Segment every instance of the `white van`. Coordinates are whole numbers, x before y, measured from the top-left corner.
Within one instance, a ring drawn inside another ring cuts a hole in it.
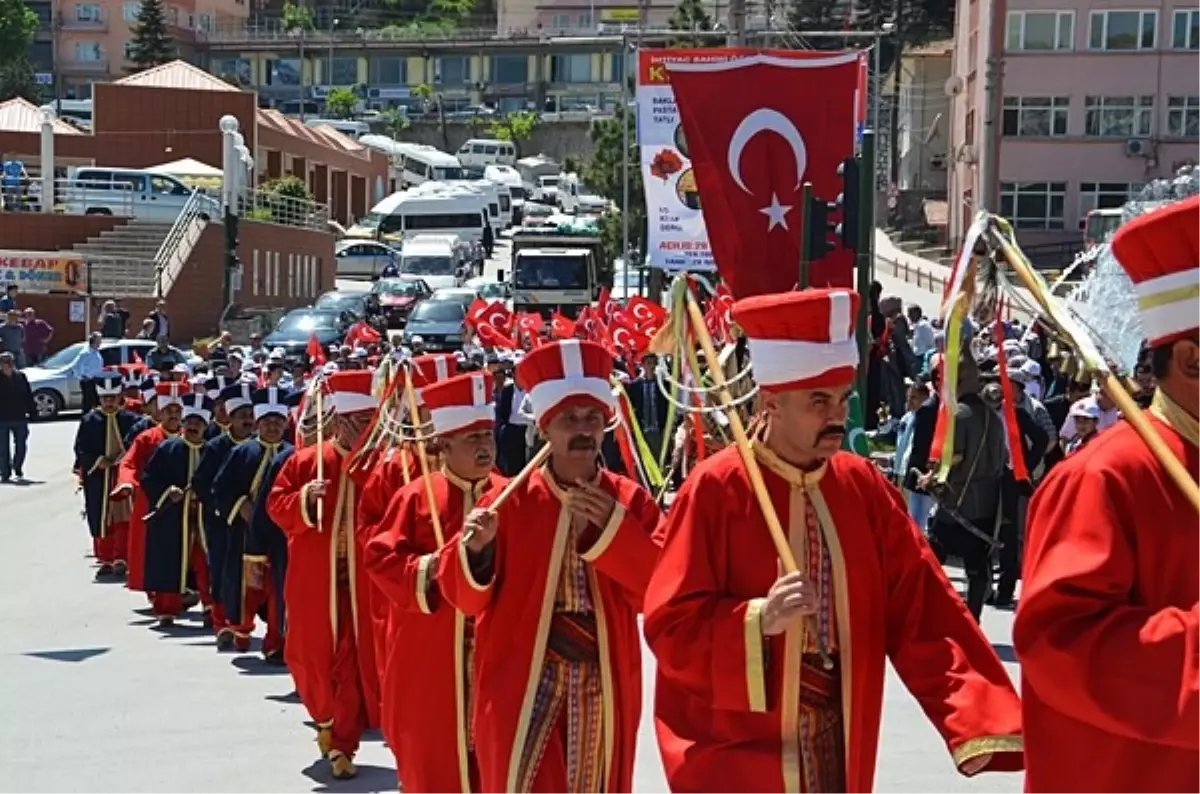
[[[416,189],[394,193],[381,201],[354,227],[348,231],[347,236],[383,239],[399,234],[406,240],[420,234],[449,234],[469,242],[482,242],[484,225],[487,221],[487,208],[483,197],[477,192],[438,185],[436,189]]]
[[[590,213],[604,213],[609,207],[609,202],[587,187],[575,173],[565,173],[560,175],[557,187],[557,204],[562,211],[567,214]]]
[[[516,161],[516,150],[513,142],[491,139],[469,139],[461,146],[457,153],[457,159],[463,166],[471,166],[484,167],[497,164],[512,166]]]
[[[370,133],[370,128],[368,124],[362,121],[358,121],[339,119],[316,118],[305,121],[305,126],[310,128],[320,126],[326,126],[337,130],[351,139],[357,140],[362,136]]]
[[[69,173],[65,196],[59,197],[66,206],[68,214],[105,215],[132,217],[151,221],[174,222],[195,191],[174,177],[143,169],[111,168],[89,166],[75,169]],[[221,216],[217,200],[202,193],[199,198],[201,215],[207,219]]]
[[[429,145],[410,143],[398,143],[396,147],[399,161],[398,166],[403,186],[408,187],[420,185],[428,181],[437,181],[441,182],[463,178],[461,165],[455,157]]]
[[[515,168],[505,165],[491,165],[484,168],[484,178],[492,183],[504,186],[510,194],[512,207],[511,216],[511,225],[520,225],[523,217],[523,209],[527,196],[521,176]]]
[[[422,279],[433,290],[460,286],[462,273],[469,262],[469,249],[457,236],[447,235],[417,234],[403,243],[398,270],[402,276],[410,276]]]

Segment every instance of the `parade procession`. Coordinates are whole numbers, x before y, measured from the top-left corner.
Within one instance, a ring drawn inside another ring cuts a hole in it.
[[[874,132],[865,126],[863,54],[786,50],[658,63],[674,92],[715,270],[678,271],[659,298],[599,296],[575,314],[512,310],[501,301],[475,298],[461,350],[428,352],[411,333],[394,342],[367,329],[347,350],[311,339],[301,355],[222,342],[185,362],[140,360],[102,368],[60,468],[70,467],[82,518],[56,540],[95,558],[71,573],[119,594],[129,613],[90,612],[89,631],[189,638],[161,663],[214,655],[237,662],[228,687],[199,691],[171,721],[221,733],[225,712],[287,713],[297,730],[256,746],[305,756],[318,791],[627,792],[646,790],[639,764],[661,763],[661,786],[676,792],[865,792],[879,789],[881,759],[906,737],[884,715],[899,699],[922,723],[908,764],[948,772],[963,791],[1200,791],[1200,438],[1200,179],[1192,168],[1147,186],[1110,239],[1089,253],[1082,284],[1067,294],[1031,265],[1008,218],[978,207],[929,320],[887,296],[873,257]],[[168,770],[189,748],[166,732],[144,733],[134,706],[108,704],[125,765],[160,765],[164,791],[189,785]],[[226,790],[257,789],[244,772],[263,761],[232,736],[221,744]],[[32,595],[59,630],[73,624],[48,591]],[[365,786],[364,754],[375,747],[391,762]],[[243,696],[252,677],[270,675],[271,703]],[[1008,613],[1012,634],[998,639],[982,616]],[[0,523],[21,505],[16,489],[0,491]],[[137,656],[104,675],[140,678]]]

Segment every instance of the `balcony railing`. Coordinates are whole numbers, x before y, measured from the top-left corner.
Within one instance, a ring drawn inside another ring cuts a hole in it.
[[[96,18],[86,19],[80,19],[76,17],[64,15],[61,22],[61,30],[69,32],[75,31],[92,32],[105,32],[108,28],[108,23],[106,15],[101,15]]]
[[[196,31],[196,41],[216,43],[264,43],[277,42],[295,46],[302,40],[312,46],[326,45],[332,42],[359,43],[420,41],[425,42],[439,42],[488,41],[509,36],[498,36],[495,26],[447,29],[409,25],[395,25],[364,31],[360,34],[357,30],[308,30],[299,32],[285,28],[280,21],[266,24],[247,26],[225,26],[219,25],[208,31]]]
[[[60,64],[60,70],[65,74],[107,74],[109,71],[109,62],[106,58],[97,60],[75,60],[65,61]]]

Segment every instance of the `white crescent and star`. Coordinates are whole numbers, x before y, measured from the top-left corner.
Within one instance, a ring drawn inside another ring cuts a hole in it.
[[[796,163],[796,189],[801,186],[807,163],[806,145],[799,131],[787,116],[771,108],[759,108],[742,119],[730,140],[728,151],[728,168],[735,182],[744,192],[752,195],[752,191],[746,186],[740,171],[740,160],[745,147],[755,135],[761,132],[774,132],[786,141],[792,150]],[[780,225],[785,231],[790,230],[785,217],[795,206],[780,203],[778,195],[772,191],[770,203],[758,211],[768,217],[768,232]]]

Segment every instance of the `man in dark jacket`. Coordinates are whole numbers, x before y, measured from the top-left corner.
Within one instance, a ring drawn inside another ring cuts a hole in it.
[[[661,456],[663,437],[669,435],[669,428],[666,427],[669,403],[659,389],[655,374],[657,357],[652,354],[647,354],[642,361],[642,377],[629,382],[625,388],[643,437],[656,460]]]
[[[25,374],[17,370],[13,353],[6,351],[0,353],[0,482],[9,483],[14,475],[19,480],[23,479],[23,467],[27,452],[28,424],[36,415],[31,388]],[[12,448],[9,440],[12,435]]]

